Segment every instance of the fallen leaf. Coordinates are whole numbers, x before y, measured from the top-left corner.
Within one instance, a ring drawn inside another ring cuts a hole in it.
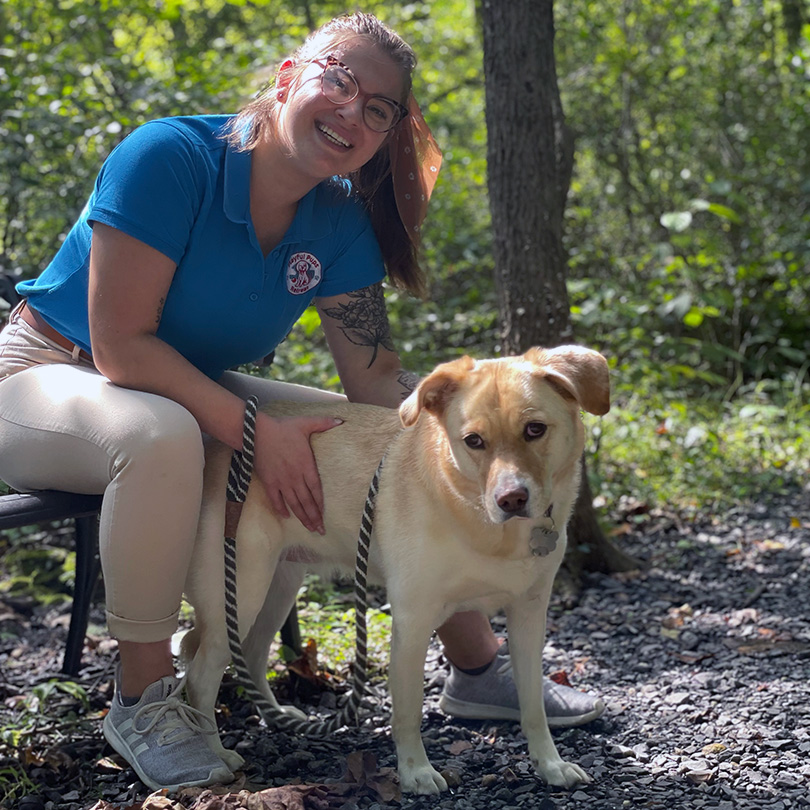
[[[110,757],[103,757],[96,762],[96,770],[101,773],[105,774],[120,773],[124,768]]]
[[[346,781],[353,782],[361,785],[366,784],[367,778],[377,772],[377,763],[375,755],[369,751],[357,751],[347,755],[347,766]]]
[[[702,752],[705,755],[718,754],[726,750],[727,750],[727,745],[720,743],[713,743],[707,745],[703,747]]]
[[[383,773],[369,781],[368,786],[374,790],[379,798],[384,802],[401,801],[402,795],[397,774],[391,769],[382,769],[388,773]]]
[[[142,804],[142,810],[183,810],[183,806],[180,803],[168,798],[168,791],[164,789],[151,793]]]
[[[322,688],[332,686],[331,682],[332,678],[331,674],[320,668],[318,662],[318,650],[316,642],[312,639],[308,639],[302,654],[288,665],[290,671],[294,673],[303,679]]]
[[[469,741],[463,740],[459,740],[450,744],[447,749],[450,754],[455,756],[465,751],[472,749],[473,745]]]
[[[568,678],[568,673],[564,670],[560,670],[549,674],[549,679],[560,685],[568,687],[572,687],[572,686]]]
[[[347,756],[347,768],[344,778],[345,782],[367,787],[376,793],[380,799],[386,802],[401,800],[401,789],[396,771],[391,768],[378,769],[376,756],[370,751],[356,751]]]

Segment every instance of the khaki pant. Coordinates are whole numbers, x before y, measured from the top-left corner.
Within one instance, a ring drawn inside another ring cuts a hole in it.
[[[109,632],[123,640],[145,642],[166,639],[174,632],[199,514],[204,460],[202,435],[195,417],[180,404],[157,395],[116,386],[96,370],[90,361],[76,357],[13,315],[0,336],[0,478],[16,490],[58,489],[81,493],[104,494],[100,526],[100,553],[106,593]],[[277,399],[312,400],[342,399],[339,395],[228,371],[219,382],[244,399],[254,393],[262,403]]]

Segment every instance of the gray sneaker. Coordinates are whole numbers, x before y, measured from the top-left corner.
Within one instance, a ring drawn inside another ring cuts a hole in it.
[[[116,672],[116,689],[110,709],[103,722],[103,733],[110,745],[130,764],[144,784],[155,790],[163,788],[173,791],[185,786],[202,786],[233,781],[233,774],[226,764],[209,749],[204,736],[216,733],[206,715],[181,700],[183,682],[172,676],[164,677],[147,687],[137,704],[130,707],[122,705],[119,698],[119,676]]]
[[[511,660],[508,654],[498,654],[488,669],[480,675],[469,675],[459,670],[451,664],[451,672],[445,683],[439,704],[446,714],[466,719],[506,720],[520,721],[520,713],[516,686],[512,674]],[[605,709],[604,703],[598,698],[544,678],[543,683],[545,708],[549,727],[574,727],[593,721],[602,715]]]

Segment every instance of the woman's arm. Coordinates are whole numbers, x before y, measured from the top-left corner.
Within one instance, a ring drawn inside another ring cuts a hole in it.
[[[89,321],[93,358],[98,370],[117,385],[158,394],[178,402],[193,414],[203,431],[235,449],[241,449],[244,402],[205,375],[156,335],[165,301],[176,267],[172,260],[148,245],[112,227],[95,223],[90,260],[89,299]],[[256,470],[276,511],[283,517],[289,517],[287,505],[309,530],[322,532],[323,497],[315,463],[309,443],[309,434],[334,426],[335,420],[294,418],[281,421],[260,413],[257,423],[256,450]]]
[[[316,299],[316,304],[326,338],[346,394],[351,401],[397,408],[418,384],[418,376],[403,369],[391,337],[382,287],[380,283],[346,294]]]

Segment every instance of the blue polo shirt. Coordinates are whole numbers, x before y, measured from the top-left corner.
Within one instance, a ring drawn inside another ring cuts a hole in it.
[[[265,258],[260,249],[249,213],[251,153],[237,151],[223,138],[230,116],[190,116],[156,120],[137,128],[114,149],[101,169],[89,201],[51,263],[37,279],[21,282],[17,289],[56,330],[84,349],[91,352],[88,319],[88,266],[93,222],[100,222],[116,228],[154,247],[177,265],[156,334],[206,374],[216,379],[226,369],[268,355],[283,339],[314,296],[331,296],[360,289],[380,281],[386,275],[379,247],[366,211],[350,194],[349,186],[336,180],[321,182],[300,201],[295,218],[279,245]]]

